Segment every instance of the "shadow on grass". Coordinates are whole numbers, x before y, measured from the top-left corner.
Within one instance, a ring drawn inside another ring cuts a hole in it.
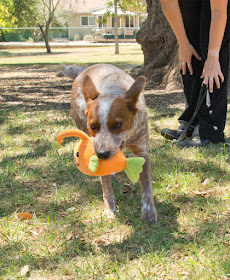
[[[35,66],[31,65],[28,69],[28,65],[24,65],[23,68],[16,64],[15,69],[10,69],[10,71],[19,71],[18,76],[8,77],[2,77],[2,89],[0,105],[1,115],[1,122],[4,121],[4,116],[7,116],[7,111],[15,111],[19,110],[27,112],[30,111],[46,111],[51,109],[58,110],[70,110],[70,95],[72,84],[72,80],[67,78],[59,78],[55,76],[59,70],[59,66],[57,65],[51,69],[46,66]],[[171,108],[172,100],[174,105],[182,102],[182,93],[171,93],[166,96],[163,93],[155,95],[153,94],[145,95],[148,107],[155,110],[159,113],[157,118],[161,118],[165,115],[175,116],[179,109]],[[48,72],[50,74],[37,77],[35,72],[34,76],[24,76],[25,71],[32,73],[34,71],[44,73]],[[118,68],[123,65],[121,64],[117,63]],[[0,72],[4,72],[3,68]],[[20,71],[23,74],[20,76]]]

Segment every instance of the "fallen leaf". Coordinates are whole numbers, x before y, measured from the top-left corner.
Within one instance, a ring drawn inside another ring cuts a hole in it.
[[[210,185],[211,181],[209,178],[206,178],[202,184],[202,185],[206,186]]]
[[[215,191],[213,190],[206,190],[204,191],[192,191],[193,194],[203,196],[209,196]]]
[[[67,212],[72,213],[74,213],[76,211],[76,207],[71,207],[67,209]]]
[[[21,276],[24,276],[28,273],[29,269],[29,265],[26,265],[22,267],[20,271]]]

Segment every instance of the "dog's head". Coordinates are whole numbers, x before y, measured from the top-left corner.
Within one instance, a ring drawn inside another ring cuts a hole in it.
[[[87,106],[86,111],[89,132],[93,137],[93,145],[95,153],[99,158],[107,159],[113,156],[116,151],[121,145],[128,131],[133,127],[134,117],[137,112],[136,104],[138,100],[139,95],[145,87],[145,77],[138,77],[127,91],[123,97],[119,97],[115,95],[100,95],[90,77],[86,75],[82,82],[82,91],[83,91]]]

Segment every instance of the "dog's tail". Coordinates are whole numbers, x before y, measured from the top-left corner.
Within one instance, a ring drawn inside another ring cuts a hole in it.
[[[80,67],[72,65],[67,65],[61,64],[60,66],[61,68],[59,72],[58,72],[56,76],[59,77],[69,77],[73,79],[75,79],[80,73],[86,69],[87,68],[81,67]]]

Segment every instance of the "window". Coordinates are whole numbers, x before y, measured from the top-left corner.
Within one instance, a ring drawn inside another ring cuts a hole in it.
[[[134,27],[134,17],[132,16],[125,16],[125,27]]]
[[[81,25],[84,26],[95,26],[95,17],[93,16],[82,16],[81,19]]]
[[[98,16],[98,27],[100,28],[107,27],[107,25],[106,18],[102,16]]]

